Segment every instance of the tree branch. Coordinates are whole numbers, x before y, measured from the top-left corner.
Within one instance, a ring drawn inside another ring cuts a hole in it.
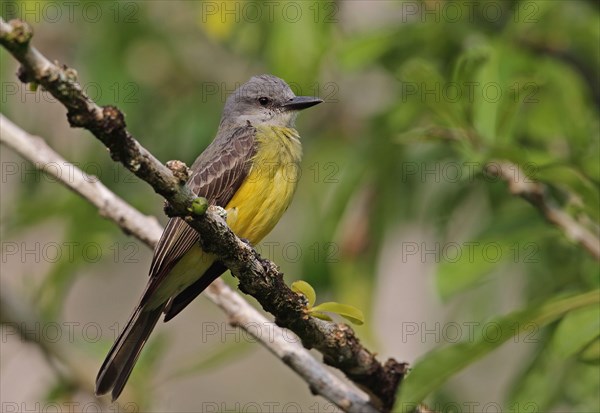
[[[305,298],[295,293],[285,285],[282,275],[275,264],[260,257],[256,251],[238,238],[218,215],[210,210],[204,216],[192,216],[190,210],[196,198],[187,186],[136,141],[126,129],[123,114],[113,106],[100,107],[85,95],[75,79],[74,71],[65,67],[61,68],[51,63],[29,44],[33,32],[26,23],[16,20],[7,23],[0,19],[0,42],[22,65],[19,71],[19,77],[22,81],[39,83],[67,108],[67,116],[71,126],[86,128],[107,146],[113,159],[120,162],[133,173],[147,182],[168,201],[174,214],[180,216],[201,235],[201,245],[208,252],[215,253],[239,280],[239,289],[255,297],[265,310],[273,314],[278,325],[290,329],[300,337],[304,346],[308,348],[315,348],[323,354],[325,363],[337,368],[371,395],[373,403],[383,409],[390,409],[393,405],[397,388],[408,366],[390,358],[383,366],[372,353],[361,345],[353,330],[345,324],[327,323],[307,315]]]
[[[281,329],[268,320],[222,281],[218,278],[207,290],[205,295],[228,315],[231,323],[243,329],[296,372],[307,382],[314,393],[319,394],[331,401],[346,411],[355,412],[377,412],[364,395],[353,389],[326,369],[306,350],[298,343],[290,340]],[[163,230],[154,217],[147,217],[115,195],[99,181],[89,179],[82,170],[67,161],[49,147],[42,138],[29,134],[0,114],[0,143],[13,149],[24,158],[32,162],[39,169],[51,175],[64,185],[98,208],[101,215],[112,220],[127,233],[137,238],[153,249]],[[55,354],[45,342],[37,342],[44,354],[50,354],[65,362],[67,351],[62,350]],[[47,168],[46,165],[61,165],[73,173],[61,174],[54,168]],[[0,298],[2,309],[11,308],[3,294]],[[4,316],[13,311],[3,311],[1,322],[7,322]],[[81,371],[76,370],[79,381],[83,382]],[[13,318],[14,325],[18,325],[19,318]]]
[[[0,142],[11,148],[24,158],[34,163],[36,168],[55,178],[59,182],[76,193],[82,196],[96,207],[100,215],[117,223],[126,234],[132,234],[138,238],[147,245],[152,247],[157,243],[163,228],[158,222],[155,217],[142,215],[117,196],[101,183],[98,178],[86,174],[78,168],[67,161],[49,147],[42,138],[31,135],[21,129],[6,117],[0,114]],[[70,171],[65,175],[64,170]]]
[[[498,177],[507,182],[509,190],[512,194],[523,198],[539,210],[545,217],[548,221],[556,226],[569,238],[578,243],[590,253],[596,260],[600,260],[600,238],[582,225],[560,208],[554,205],[553,201],[549,198],[547,189],[545,185],[539,182],[528,180],[527,175],[517,165],[510,162],[500,161],[495,161],[487,164],[484,171],[492,176]]]
[[[484,165],[483,171],[491,176],[499,178],[508,183],[509,191],[514,195],[519,196],[527,201],[541,212],[548,221],[557,227],[569,238],[578,243],[593,256],[596,260],[600,260],[600,238],[556,205],[548,194],[547,186],[542,183],[534,181],[517,165],[509,161],[493,160]],[[469,135],[470,131],[463,131],[446,128],[432,127],[425,132],[429,135],[448,140],[460,140]]]

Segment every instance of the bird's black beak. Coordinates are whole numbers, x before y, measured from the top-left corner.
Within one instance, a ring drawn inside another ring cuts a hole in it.
[[[300,110],[308,108],[323,102],[323,100],[319,98],[315,97],[301,96],[297,96],[283,103],[282,107],[286,110]]]

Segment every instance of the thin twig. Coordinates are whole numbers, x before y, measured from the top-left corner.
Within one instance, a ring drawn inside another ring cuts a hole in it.
[[[162,232],[162,228],[155,217],[142,215],[136,210],[131,208],[128,204],[102,184],[97,177],[88,175],[74,165],[67,161],[49,147],[42,138],[30,135],[0,113],[0,142],[11,148],[24,158],[33,162],[36,168],[55,178],[59,182],[89,201],[97,208],[100,215],[115,221],[126,234],[133,234],[147,245],[152,246],[156,244]]]
[[[563,210],[555,205],[548,195],[547,187],[542,183],[530,179],[519,166],[511,162],[505,161],[492,161],[487,164],[485,168],[485,172],[492,176],[498,177],[507,182],[509,190],[513,195],[519,196],[526,200],[540,211],[548,221],[557,227],[569,238],[578,243],[594,257],[600,261],[600,238],[578,222]]]
[[[600,261],[600,238],[556,205],[549,195],[547,186],[530,178],[519,166],[509,161],[499,160],[494,160],[489,162],[484,166],[483,171],[493,177],[500,178],[507,183],[511,194],[523,198],[539,210],[548,221],[557,227],[569,238],[578,243],[596,259]],[[429,129],[430,133],[436,137],[454,140],[460,140],[462,135],[469,132],[436,127]]]
[[[6,23],[0,18],[0,42],[22,65],[19,76],[22,81],[39,83],[68,109],[67,116],[72,127],[85,127],[109,148],[112,158],[120,162],[133,173],[147,182],[168,201],[174,214],[183,217],[187,223],[201,234],[201,242],[204,249],[217,255],[239,280],[240,290],[255,297],[265,310],[273,314],[278,325],[288,328],[300,337],[304,346],[308,348],[315,348],[323,354],[325,363],[337,368],[371,395],[372,403],[383,409],[390,409],[393,405],[397,388],[407,369],[406,364],[390,359],[383,366],[370,351],[361,345],[353,330],[345,324],[325,323],[307,315],[304,298],[289,289],[275,264],[260,257],[256,251],[238,238],[217,214],[209,210],[205,215],[192,217],[190,210],[195,197],[189,189],[133,138],[126,128],[123,115],[115,106],[99,107],[84,94],[75,79],[74,70],[53,65],[30,45],[31,29],[27,24],[17,20]]]

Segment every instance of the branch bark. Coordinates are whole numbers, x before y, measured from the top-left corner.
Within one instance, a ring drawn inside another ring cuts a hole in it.
[[[552,224],[558,228],[569,238],[580,245],[596,259],[600,261],[600,239],[599,234],[595,234],[556,205],[548,193],[548,189],[546,185],[528,178],[526,173],[515,163],[502,160],[493,160],[483,166],[483,172],[507,182],[509,190],[512,195],[519,196],[531,204]],[[459,141],[470,136],[470,132],[436,127],[427,129],[428,134],[440,138]]]
[[[42,138],[28,134],[0,113],[0,142],[11,148],[24,158],[32,162],[36,168],[55,178],[59,182],[87,200],[97,208],[100,215],[113,221],[127,234],[133,235],[152,248],[157,242],[163,229],[154,216],[144,216],[129,205],[100,182],[97,177],[87,175],[81,170],[67,161],[48,146]]]
[[[173,214],[183,217],[187,223],[200,233],[202,246],[205,250],[216,254],[238,279],[240,290],[255,297],[264,309],[275,316],[275,321],[279,326],[288,328],[298,335],[306,348],[315,348],[323,354],[325,363],[338,368],[370,395],[373,403],[379,408],[389,410],[393,405],[397,388],[407,369],[407,365],[390,359],[383,365],[376,358],[374,354],[361,345],[353,330],[345,324],[327,323],[307,315],[305,299],[287,287],[276,265],[270,261],[262,259],[254,249],[239,239],[219,216],[210,209],[202,216],[191,216],[192,203],[196,198],[186,185],[135,140],[126,128],[123,114],[117,108],[110,106],[100,107],[85,95],[75,79],[75,72],[71,69],[54,65],[29,44],[33,34],[27,23],[16,20],[7,23],[0,19],[0,42],[21,64],[18,75],[22,81],[39,83],[67,108],[67,117],[72,127],[82,127],[90,131],[108,148],[113,159],[120,162],[133,173],[148,183],[169,202]]]
[[[512,194],[523,198],[539,210],[549,222],[553,224],[557,227],[569,238],[578,243],[593,256],[596,260],[600,260],[600,239],[592,232],[582,225],[560,208],[554,205],[553,201],[549,198],[547,189],[544,184],[528,179],[526,174],[517,165],[510,162],[502,161],[495,161],[487,164],[485,168],[485,172],[492,176],[498,177],[507,182],[509,190]]]

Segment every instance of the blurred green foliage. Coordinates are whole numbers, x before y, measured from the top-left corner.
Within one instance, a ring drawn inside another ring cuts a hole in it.
[[[428,0],[387,2],[291,2],[304,17],[294,22],[278,2],[272,19],[258,2],[235,3],[241,8],[251,3],[264,15],[222,14],[222,2],[126,2],[120,7],[102,2],[103,24],[91,24],[80,16],[50,31],[47,22],[34,22],[37,46],[48,31],[54,33],[43,53],[73,66],[101,104],[115,104],[125,111],[129,128],[160,160],[181,159],[189,165],[213,137],[225,96],[254,73],[269,72],[288,80],[298,92],[321,95],[327,103],[300,116],[299,125],[306,153],[302,180],[292,209],[286,241],[296,240],[303,253],[298,263],[272,256],[293,279],[304,278],[322,294],[365,310],[368,322],[357,330],[376,349],[378,339],[370,328],[378,264],[389,237],[403,224],[416,222],[435,228],[435,238],[443,245],[456,241],[456,219],[473,201],[485,211],[474,218],[475,227],[460,240],[475,244],[473,256],[443,257],[434,270],[440,299],[454,303],[456,313],[469,320],[495,320],[504,328],[501,340],[490,341],[479,335],[475,341],[441,345],[417,361],[400,392],[400,411],[425,399],[433,408],[461,401],[461,391],[445,385],[448,379],[523,330],[511,326],[532,323],[541,331],[534,349],[504,396],[504,408],[516,411],[600,411],[598,261],[545,219],[539,211],[523,200],[510,195],[506,183],[483,172],[486,164],[502,160],[517,164],[529,179],[545,184],[554,203],[598,236],[600,216],[600,148],[598,108],[600,104],[600,23],[596,1],[511,1],[461,2]],[[59,219],[65,226],[64,239],[82,243],[123,237],[113,225],[97,217],[96,211],[71,193],[29,178],[22,184],[9,219],[2,222],[5,236],[50,219]],[[146,186],[115,166],[98,143],[83,145],[75,157],[79,162],[98,165],[107,186],[145,213],[161,214],[161,203]],[[38,289],[40,311],[49,321],[60,316],[62,299],[85,262],[58,262]],[[494,292],[480,287],[516,271],[522,274],[524,290],[511,292],[519,305],[500,312]],[[13,65],[2,51],[2,81],[13,79],[7,69]],[[502,252],[500,260],[491,259],[482,248],[491,245]],[[20,109],[8,101],[2,110],[9,116]],[[481,379],[495,386],[494,371]],[[145,372],[153,366],[151,360],[138,368]],[[6,2],[20,8],[29,2]]]

